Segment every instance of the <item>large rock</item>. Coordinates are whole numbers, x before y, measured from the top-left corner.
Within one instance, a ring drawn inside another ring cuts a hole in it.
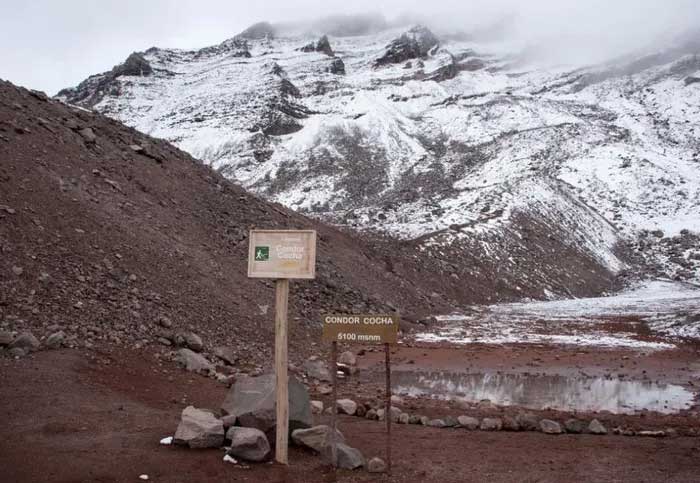
[[[238,362],[238,358],[236,353],[234,349],[230,347],[219,346],[219,347],[214,348],[214,355],[222,360],[226,363],[230,365],[234,365]]]
[[[206,374],[215,370],[214,366],[202,355],[195,352],[187,348],[179,349],[176,359],[177,362],[187,370],[193,372]]]
[[[303,368],[309,378],[327,382],[332,380],[332,376],[327,364],[323,361],[319,359],[312,360],[310,359],[304,363]]]
[[[276,382],[274,374],[267,374],[256,377],[245,377],[236,381],[229,391],[221,407],[225,413],[236,416],[241,426],[257,428],[265,433],[272,441],[276,425]],[[289,397],[289,426],[290,432],[296,429],[310,427],[312,423],[310,398],[306,387],[293,377],[289,377],[288,387]]]
[[[548,434],[559,434],[563,433],[563,429],[559,423],[548,419],[544,419],[540,421],[540,428],[543,433]]]
[[[221,447],[224,442],[224,430],[223,423],[210,412],[201,410],[191,406],[189,406],[182,411],[181,419],[174,437],[174,443],[176,444],[189,446],[191,448],[212,448]]]
[[[591,434],[599,435],[603,435],[607,434],[607,429],[596,419],[594,419],[589,423],[588,430]]]
[[[48,336],[45,342],[46,347],[50,349],[57,349],[61,347],[65,338],[65,333],[62,331],[58,331]]]
[[[230,427],[225,437],[231,441],[231,446],[227,454],[233,457],[255,462],[264,461],[270,453],[271,449],[266,435],[258,429],[245,427]]]
[[[318,452],[323,452],[326,447],[330,446],[332,431],[330,427],[326,425],[319,425],[306,429],[297,429],[292,432],[292,440],[296,445],[307,447]],[[336,443],[345,443],[345,439],[342,433],[336,429]]]
[[[184,342],[187,347],[192,350],[196,352],[201,352],[203,348],[203,342],[201,338],[196,334],[192,332],[188,332],[183,334]]]
[[[338,443],[336,446],[337,449],[336,454],[336,463],[338,468],[352,470],[363,467],[365,464],[365,459],[360,451],[343,443]],[[325,448],[323,452],[323,457],[324,461],[331,465],[332,461],[332,457],[331,446]]]
[[[437,37],[428,29],[422,26],[415,26],[387,45],[385,53],[381,57],[376,60],[375,65],[380,66],[388,64],[404,63],[407,60],[426,57],[431,50],[439,44]]]
[[[539,420],[533,413],[529,413],[518,413],[516,416],[516,420],[520,427],[524,431],[538,431],[540,428]]]
[[[564,426],[567,433],[578,434],[584,433],[586,428],[585,422],[575,418],[570,418],[565,421]]]
[[[339,75],[346,75],[346,70],[345,65],[342,59],[338,58],[334,58],[330,63],[327,70],[332,74]]]
[[[484,431],[498,431],[502,429],[503,425],[501,418],[484,418],[481,422],[480,429]]]
[[[479,428],[480,424],[479,420],[476,418],[468,416],[459,416],[457,419],[459,425],[469,430],[475,430]]]
[[[16,337],[9,345],[10,349],[18,348],[22,349],[26,352],[37,350],[40,346],[39,340],[30,332],[23,332]]]
[[[341,399],[336,401],[338,412],[342,414],[353,415],[357,412],[357,403],[349,399]]]

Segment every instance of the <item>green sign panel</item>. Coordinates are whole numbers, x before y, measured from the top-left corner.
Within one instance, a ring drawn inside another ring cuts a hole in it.
[[[256,246],[255,249],[255,255],[254,257],[255,261],[267,261],[269,260],[270,252],[270,247],[268,246]]]

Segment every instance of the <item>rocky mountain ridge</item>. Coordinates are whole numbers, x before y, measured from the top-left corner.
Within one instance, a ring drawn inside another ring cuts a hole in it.
[[[660,276],[699,283],[700,145],[696,126],[700,123],[700,90],[694,80],[700,73],[699,41],[693,36],[649,54],[632,56],[597,66],[545,66],[520,55],[505,41],[478,42],[466,35],[437,36],[424,26],[379,29],[367,35],[317,38],[304,34],[286,35],[268,24],[258,24],[220,45],[198,51],[150,49],[141,55],[151,70],[114,76],[113,71],[58,94],[60,100],[96,109],[142,131],[169,140],[260,195],[335,225],[397,237],[451,271],[458,280],[489,279],[494,292],[516,299],[527,290],[541,299],[609,291],[630,277]],[[474,270],[461,266],[464,258],[474,261]]]

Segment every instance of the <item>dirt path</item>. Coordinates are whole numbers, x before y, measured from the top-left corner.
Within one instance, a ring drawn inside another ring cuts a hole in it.
[[[0,412],[4,436],[0,442],[0,465],[3,481],[14,482],[134,482],[140,474],[149,474],[151,481],[176,482],[236,481],[307,482],[329,481],[318,457],[292,447],[289,469],[271,463],[244,467],[222,463],[222,450],[188,450],[158,445],[159,439],[174,433],[181,409],[190,403],[200,407],[216,407],[223,398],[226,389],[209,379],[192,375],[151,358],[150,354],[127,352],[104,353],[69,351],[41,352],[24,360],[0,359]],[[673,482],[700,481],[700,439],[685,437],[656,439],[615,436],[548,436],[537,433],[493,433],[438,429],[407,425],[394,425],[394,453],[395,469],[393,477],[371,475],[362,471],[340,473],[339,481],[527,482],[596,481]],[[339,423],[348,440],[367,456],[383,455],[384,442],[381,424],[359,418],[343,417]]]

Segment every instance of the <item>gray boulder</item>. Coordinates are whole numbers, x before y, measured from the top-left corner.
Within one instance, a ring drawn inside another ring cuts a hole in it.
[[[61,347],[65,338],[65,334],[62,330],[49,335],[45,342],[46,347],[50,349],[57,349]]]
[[[597,419],[593,419],[589,424],[588,427],[588,431],[592,434],[599,435],[603,435],[607,434],[607,430]]]
[[[233,348],[220,346],[215,348],[213,352],[215,356],[221,359],[226,363],[230,365],[234,365],[238,362],[238,358]]]
[[[191,448],[212,448],[221,447],[224,442],[224,430],[223,423],[219,420],[210,412],[198,409],[191,406],[189,406],[182,411],[181,420],[176,431],[173,443],[180,445],[188,446]]]
[[[201,338],[196,334],[192,332],[188,332],[183,335],[184,341],[186,346],[190,349],[196,352],[201,352],[203,349],[203,342]]]
[[[578,434],[584,433],[586,428],[585,422],[575,418],[571,418],[566,420],[564,424],[565,429],[567,433]]]
[[[276,424],[276,380],[274,374],[266,374],[256,377],[244,377],[238,380],[229,390],[221,408],[227,414],[237,416],[240,426],[256,428],[262,431],[271,439],[274,435]],[[290,432],[296,429],[310,427],[312,423],[310,398],[306,387],[291,375],[288,382],[289,402],[289,426]]]
[[[23,332],[16,337],[9,345],[10,349],[18,348],[22,349],[26,352],[35,351],[40,347],[40,343],[38,339],[30,332]]]
[[[91,144],[95,143],[97,138],[92,128],[87,127],[80,130],[79,133],[86,143]]]
[[[459,416],[457,419],[459,425],[469,430],[475,430],[479,428],[480,424],[479,420],[477,418],[466,416]]]
[[[538,431],[540,428],[539,420],[537,418],[533,413],[520,413],[516,415],[516,420],[520,427],[524,431]]]
[[[322,452],[332,443],[331,440],[332,431],[330,427],[326,425],[319,425],[306,429],[297,429],[292,432],[292,440],[294,444],[312,449],[318,452]],[[345,439],[342,433],[336,429],[336,443],[345,443]]]
[[[231,441],[231,446],[227,453],[230,456],[254,462],[264,461],[270,453],[271,448],[267,438],[263,432],[255,428],[239,427],[230,427],[225,437]]]
[[[502,419],[503,423],[503,429],[507,431],[520,431],[520,426],[516,418],[508,416],[504,416]]]
[[[484,418],[481,422],[480,429],[484,431],[498,431],[502,429],[503,425],[501,418]]]
[[[336,405],[339,413],[343,414],[352,415],[356,414],[357,408],[357,403],[349,399],[341,399],[336,401]]]
[[[306,373],[308,377],[321,381],[328,382],[332,380],[332,376],[330,371],[326,363],[321,360],[317,359],[315,360],[308,360],[303,364],[303,368]]]
[[[204,356],[186,348],[178,350],[176,361],[188,371],[193,372],[206,374],[214,370],[214,367]]]
[[[540,428],[543,433],[548,434],[559,434],[563,433],[563,429],[559,423],[548,419],[544,419],[540,421]]]
[[[336,463],[338,468],[352,470],[363,467],[365,464],[365,459],[360,451],[351,447],[344,443],[338,443],[336,446]],[[332,454],[331,447],[329,446],[323,450],[323,459],[328,464],[332,464]]]
[[[448,427],[455,427],[459,424],[457,419],[455,417],[447,415],[444,419],[445,425]]]
[[[410,420],[410,418],[409,414],[405,413],[402,413],[399,417],[398,423],[403,424],[408,424]]]
[[[432,427],[439,428],[443,428],[446,426],[444,420],[440,419],[433,419],[429,421],[428,420],[427,426]]]

